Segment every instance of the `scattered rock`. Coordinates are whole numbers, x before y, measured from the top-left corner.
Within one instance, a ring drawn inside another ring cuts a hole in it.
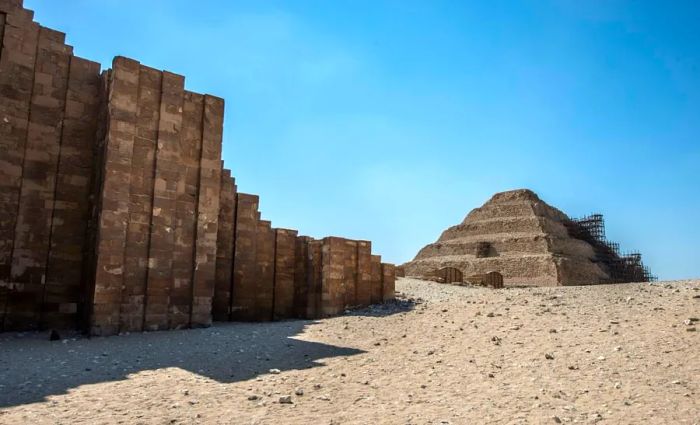
[[[282,372],[278,369],[272,368],[274,369],[269,369],[269,373],[272,374],[279,374]]]
[[[589,416],[589,420],[590,420],[593,422],[597,422],[603,419],[602,415],[601,414],[596,412],[597,413],[594,413]]]
[[[260,397],[256,395],[250,395],[246,398],[250,401],[254,401],[259,399]]]
[[[49,337],[49,340],[52,341],[57,341],[61,339],[60,334],[55,330],[51,330]]]
[[[284,395],[279,398],[279,403],[282,404],[293,404],[291,395]]]
[[[546,358],[544,359],[552,360],[554,359],[554,355],[550,353],[545,353],[544,357]]]
[[[301,388],[297,388],[295,391],[295,395],[299,396],[303,396],[304,394],[304,390]]]

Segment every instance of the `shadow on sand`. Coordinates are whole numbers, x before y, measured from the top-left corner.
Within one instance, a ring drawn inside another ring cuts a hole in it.
[[[408,312],[414,309],[416,305],[421,303],[423,301],[405,297],[398,292],[395,299],[379,304],[374,304],[366,307],[349,310],[344,313],[345,316],[356,316],[379,317],[384,317],[396,314]]]
[[[48,396],[61,394],[82,385],[127,379],[128,375],[147,370],[176,367],[225,383],[251,379],[274,368],[282,371],[324,366],[320,359],[361,354],[362,350],[299,340],[293,337],[315,322],[307,320],[267,323],[216,323],[211,328],[133,334],[103,338],[79,338],[61,341],[48,342],[48,333],[0,334],[0,408],[42,401]]]

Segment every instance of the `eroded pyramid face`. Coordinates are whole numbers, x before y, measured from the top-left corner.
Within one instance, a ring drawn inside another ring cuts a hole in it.
[[[522,189],[498,193],[482,206],[471,211],[461,223],[445,230],[437,241],[421,249],[414,260],[404,265],[407,276],[426,276],[443,267],[456,267],[466,276],[486,273],[494,271],[502,274],[507,285],[535,285],[539,286],[593,284],[605,281],[609,275],[595,262],[596,254],[593,246],[586,241],[572,237],[567,226],[570,221],[564,213],[544,202],[532,190]]]

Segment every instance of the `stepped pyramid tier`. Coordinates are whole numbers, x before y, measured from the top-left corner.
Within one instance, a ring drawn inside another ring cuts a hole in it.
[[[402,266],[407,276],[429,276],[443,267],[453,267],[459,269],[465,277],[495,271],[502,274],[506,285],[553,286],[560,285],[581,285],[638,280],[649,280],[650,276],[641,264],[639,253],[620,257],[615,244],[608,243],[578,221],[570,219],[567,215],[543,201],[532,190],[520,189],[495,194],[492,198],[481,207],[471,211],[461,223],[445,230],[437,241],[422,248],[414,259]],[[622,273],[628,263],[635,263],[627,268],[634,269],[634,273]]]

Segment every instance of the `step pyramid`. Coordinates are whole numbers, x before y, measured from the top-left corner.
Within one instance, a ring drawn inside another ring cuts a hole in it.
[[[495,271],[502,274],[506,285],[548,286],[598,284],[610,282],[611,278],[605,264],[600,261],[599,249],[584,238],[577,238],[571,228],[573,222],[567,215],[543,201],[532,190],[520,189],[495,194],[492,198],[481,207],[471,211],[461,223],[445,230],[437,241],[422,248],[413,260],[403,265],[406,275],[425,277],[444,267],[453,267],[459,269],[465,277]]]

